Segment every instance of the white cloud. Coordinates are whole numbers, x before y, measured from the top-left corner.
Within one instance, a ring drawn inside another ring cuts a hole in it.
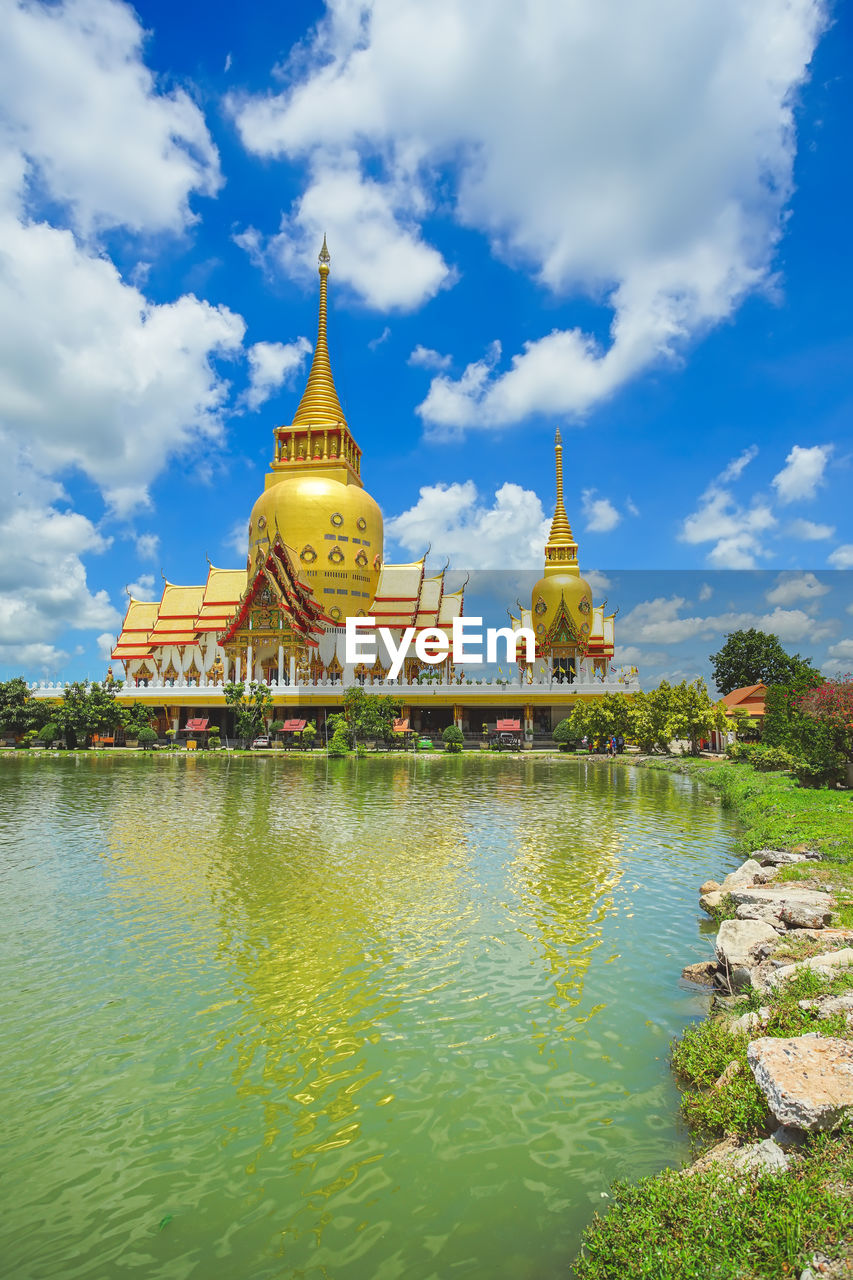
[[[390,327],[386,325],[379,336],[367,342],[368,347],[372,352],[385,343],[391,337],[391,331]]]
[[[758,557],[766,555],[761,537],[777,523],[770,507],[758,499],[748,509],[738,503],[730,491],[712,484],[701,497],[698,509],[684,519],[679,537],[683,541],[693,544],[711,542],[715,544],[706,557],[716,568],[754,568]]]
[[[700,602],[705,602],[711,598],[714,594],[713,589],[709,584],[704,583],[701,588],[698,594],[698,598]]]
[[[249,375],[249,387],[245,398],[249,409],[255,410],[283,385],[290,383],[295,373],[303,367],[306,357],[312,350],[312,345],[307,338],[301,336],[291,343],[285,344],[278,342],[257,342],[248,349]]]
[[[756,445],[752,445],[745,450],[736,458],[730,461],[718,478],[721,484],[729,483],[738,479],[746,467],[757,455],[759,451]]]
[[[613,584],[610,578],[604,573],[596,569],[589,570],[583,569],[582,574],[585,581],[587,581],[595,595],[599,595],[611,589]]]
[[[585,527],[588,532],[609,532],[619,524],[622,518],[621,514],[608,498],[596,498],[596,489],[583,489],[582,494],[582,510],[587,522]]]
[[[229,531],[222,540],[222,545],[237,556],[239,564],[245,563],[248,550],[247,521],[244,517],[233,523]]]
[[[795,445],[787,456],[785,467],[773,478],[772,483],[776,489],[779,501],[784,504],[799,500],[813,499],[816,495],[818,487],[823,483],[824,472],[833,450],[833,445],[806,447]]]
[[[60,487],[38,475],[7,437],[1,443],[5,462],[0,481],[0,665],[19,671],[37,668],[46,674],[59,669],[69,654],[54,643],[65,630],[98,631],[117,626],[120,620],[105,591],[90,591],[83,556],[104,552],[110,545],[89,520],[75,512],[59,508],[65,497]]]
[[[827,539],[833,536],[835,530],[834,526],[814,522],[804,519],[798,519],[791,522],[786,528],[786,533],[793,538],[806,541],[818,541]]]
[[[386,534],[411,555],[422,555],[430,543],[434,559],[450,558],[457,568],[486,569],[528,568],[541,563],[550,525],[537,494],[512,483],[505,483],[496,492],[491,506],[484,503],[472,480],[463,483],[441,484],[421,487],[416,505],[385,523]]]
[[[787,605],[800,600],[815,602],[830,591],[830,587],[818,579],[813,572],[793,573],[782,572],[778,575],[775,586],[765,593],[765,599],[772,605]]]
[[[243,320],[223,307],[215,307],[188,294],[171,303],[151,304],[137,289],[124,283],[112,263],[81,250],[70,233],[42,224],[24,224],[10,218],[0,220],[0,239],[5,251],[0,276],[0,424],[37,448],[41,466],[54,473],[76,465],[96,482],[116,509],[126,511],[147,500],[147,487],[169,457],[189,447],[210,447],[221,439],[221,412],[229,388],[213,367],[213,357],[238,351],[244,330]]]
[[[115,648],[116,634],[112,632],[105,632],[96,637],[96,649],[100,658],[105,662],[109,662],[113,648]]]
[[[158,553],[160,539],[158,535],[152,532],[147,532],[136,536],[135,540],[136,550],[139,557],[144,560],[154,559]]]
[[[131,6],[109,0],[69,0],[51,5],[3,0],[3,39],[0,43],[0,113],[5,121],[5,138],[57,202],[68,207],[77,229],[86,235],[103,227],[122,225],[136,231],[179,231],[194,219],[188,204],[192,191],[213,196],[221,185],[218,157],[200,110],[184,90],[162,93],[141,58],[144,32]]]
[[[234,238],[266,269],[276,268],[296,277],[307,277],[316,270],[316,257],[325,234],[332,254],[334,279],[353,289],[368,306],[381,311],[411,311],[455,281],[455,274],[445,263],[440,253],[424,241],[410,207],[415,190],[403,183],[391,187],[364,176],[352,155],[334,163],[315,162],[312,180],[289,215],[283,215],[278,233],[267,239],[254,227]]]
[[[835,569],[848,569],[853,568],[853,544],[842,544],[833,551],[828,557],[828,561]]]
[[[433,349],[424,347],[422,344],[418,344],[411,353],[407,363],[411,366],[430,369],[443,370],[450,366],[453,358],[449,355],[444,355]]]
[[[678,644],[699,637],[704,638],[719,637],[733,631],[752,628],[777,635],[783,643],[819,642],[835,634],[838,625],[832,621],[818,624],[805,610],[776,608],[764,614],[747,611],[731,611],[715,615],[699,616],[681,616],[687,601],[682,597],[659,597],[637,605],[620,619],[619,632],[624,643]]]
[[[128,584],[126,590],[134,599],[146,601],[151,601],[160,597],[161,591],[155,592],[155,579],[153,574],[141,574],[137,580]]]
[[[828,655],[833,658],[838,658],[853,661],[853,639],[849,638],[845,638],[829,646],[828,651]]]
[[[406,241],[405,261],[417,278],[406,305],[431,295],[447,279],[445,263],[420,237],[420,224],[436,211],[486,235],[497,256],[534,272],[545,287],[561,293],[581,292],[613,308],[609,345],[604,348],[576,329],[531,341],[504,372],[467,373],[428,396],[420,410],[425,420],[442,428],[510,424],[534,413],[583,412],[651,363],[680,351],[687,340],[730,315],[745,293],[766,283],[791,184],[794,149],[794,91],[803,80],[826,14],[821,0],[694,0],[650,0],[632,7],[606,0],[590,7],[543,0],[532,6],[492,0],[338,0],[288,66],[285,91],[230,101],[244,144],[257,154],[303,161],[309,166],[308,186],[286,229],[289,245],[309,227],[311,244],[335,215],[335,189],[345,194],[341,229],[360,229],[361,211],[382,251]],[[401,306],[391,269],[378,287],[374,271],[382,256],[371,245],[363,272],[347,269],[349,281],[371,305]]]

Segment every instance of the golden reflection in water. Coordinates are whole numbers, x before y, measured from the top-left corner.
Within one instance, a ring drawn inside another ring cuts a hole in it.
[[[108,842],[114,895],[179,918],[182,948],[205,950],[226,975],[231,998],[218,999],[202,1012],[217,1030],[195,1057],[198,1072],[221,1072],[225,1063],[237,1101],[261,1108],[263,1137],[244,1162],[255,1204],[264,1201],[268,1154],[281,1140],[287,1144],[291,1173],[303,1176],[307,1217],[292,1219],[284,1234],[324,1230],[317,1208],[367,1174],[374,1185],[384,1153],[374,1138],[362,1140],[363,1108],[392,1107],[396,1093],[387,1079],[388,1050],[413,1033],[408,1020],[433,1020],[431,1031],[452,1053],[475,1054],[526,999],[528,1043],[541,1056],[557,1031],[573,1035],[572,1017],[619,871],[618,813],[604,805],[594,821],[558,774],[544,792],[531,761],[501,771],[499,789],[490,773],[466,776],[464,790],[445,761],[371,761],[358,780],[358,762],[188,761],[161,763],[159,808],[155,820],[143,821],[126,793],[115,796]],[[559,1014],[556,1024],[543,1021],[537,957],[544,957],[553,988],[546,1003]],[[507,849],[498,881],[493,881],[495,844]]]

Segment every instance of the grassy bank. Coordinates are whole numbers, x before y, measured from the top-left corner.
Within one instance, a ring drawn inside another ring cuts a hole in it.
[[[711,1165],[689,1174],[671,1169],[633,1185],[616,1184],[609,1213],[595,1217],[585,1235],[583,1252],[575,1265],[579,1280],[609,1280],[618,1276],[679,1280],[695,1277],[741,1277],[762,1280],[798,1276],[816,1253],[853,1259],[853,1126],[837,1134],[809,1137],[785,1175],[754,1177]],[[672,1046],[672,1064],[683,1090],[682,1106],[697,1154],[728,1137],[737,1143],[757,1142],[777,1128],[746,1061],[749,1036],[731,1032],[730,1021],[749,1010],[770,1009],[759,1035],[787,1037],[819,1030],[822,1035],[853,1039],[843,1015],[824,1021],[798,1003],[819,994],[841,994],[853,990],[853,969],[828,983],[807,972],[769,995],[751,992],[726,1011],[716,1012],[690,1029]],[[746,765],[701,761],[651,760],[647,765],[697,776],[716,789],[744,824],[739,843],[745,855],[762,847],[791,849],[800,844],[821,851],[824,862],[798,864],[782,871],[781,880],[804,880],[833,891],[839,902],[838,923],[853,928],[853,793],[804,790],[788,775],[758,773]],[[786,942],[776,955],[798,958],[818,948],[798,940]]]

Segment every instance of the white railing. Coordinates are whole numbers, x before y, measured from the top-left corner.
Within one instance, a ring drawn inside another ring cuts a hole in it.
[[[403,700],[433,696],[459,696],[465,700],[502,701],[514,692],[520,701],[526,693],[541,693],[547,690],[559,698],[581,695],[640,691],[638,675],[610,673],[604,677],[582,678],[571,683],[548,676],[535,677],[531,680],[515,678],[511,680],[456,680],[451,683],[432,680],[411,683],[398,680],[364,680],[363,687],[366,692],[391,694]],[[223,684],[214,684],[202,676],[197,682],[179,676],[173,681],[150,680],[147,685],[136,686],[132,680],[124,683],[120,694],[144,701],[164,702],[177,693],[196,692],[202,696],[199,701],[224,702]],[[337,696],[359,682],[352,678],[343,680],[326,677],[315,682],[302,683],[272,682],[268,686],[272,695],[309,696],[327,692]],[[66,685],[54,682],[42,681],[30,684],[30,692],[37,698],[54,699],[63,697]]]

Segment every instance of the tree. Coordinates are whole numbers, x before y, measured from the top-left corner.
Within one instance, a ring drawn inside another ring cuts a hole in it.
[[[127,737],[139,739],[142,730],[151,728],[151,719],[150,710],[142,703],[136,701],[129,707],[121,707],[121,719],[124,730]],[[155,742],[157,736],[155,732]]]
[[[33,697],[25,680],[21,677],[16,677],[8,681],[0,682],[0,730],[17,735],[33,728],[38,729],[50,719],[54,709],[52,704]]]
[[[53,716],[67,742],[71,739],[76,742],[82,741],[86,744],[94,734],[112,733],[122,722],[122,709],[116,701],[116,692],[122,687],[121,682],[107,681],[103,683],[71,682],[65,688],[62,699]]]
[[[267,714],[272,706],[272,696],[266,683],[254,680],[248,687],[248,692],[244,682],[227,682],[223,689],[226,706],[234,712],[237,736],[250,741],[261,733],[265,727]]]
[[[450,753],[457,753],[462,751],[464,740],[464,736],[462,731],[457,724],[451,724],[444,729],[442,733],[442,737],[446,750]]]
[[[804,672],[821,678],[812,666],[810,659],[804,659],[798,654],[790,655],[785,651],[776,635],[750,628],[727,634],[725,643],[719,651],[709,657],[713,670],[714,683],[722,695],[735,689],[759,683],[767,685],[791,683],[802,677]]]
[[[572,737],[579,742],[585,735],[590,739],[599,740],[608,739],[612,736],[628,733],[630,725],[630,706],[628,698],[623,694],[608,693],[602,697],[579,703],[572,712],[570,719]]]
[[[553,737],[562,752],[567,752],[571,749],[572,744],[579,741],[573,726],[572,717],[567,717],[560,721],[555,728],[553,732]]]
[[[360,739],[369,738],[380,738],[384,741],[389,741],[393,734],[393,721],[400,713],[400,703],[388,695],[379,695],[367,693],[359,684],[346,690],[343,701],[343,715],[353,743],[357,744]]]
[[[144,750],[150,750],[157,741],[157,733],[149,724],[140,728],[137,735],[140,747]]]
[[[726,724],[725,708],[711,700],[704,680],[700,678],[688,684],[685,680],[670,690],[667,729],[670,739],[677,738],[688,740],[692,754],[698,754],[700,739],[708,737],[715,728],[722,730]]]
[[[669,728],[670,708],[672,697],[672,690],[668,682],[662,681],[657,689],[632,695],[629,706],[630,734],[636,741],[642,752],[649,754],[657,751],[668,752],[671,735]]]

